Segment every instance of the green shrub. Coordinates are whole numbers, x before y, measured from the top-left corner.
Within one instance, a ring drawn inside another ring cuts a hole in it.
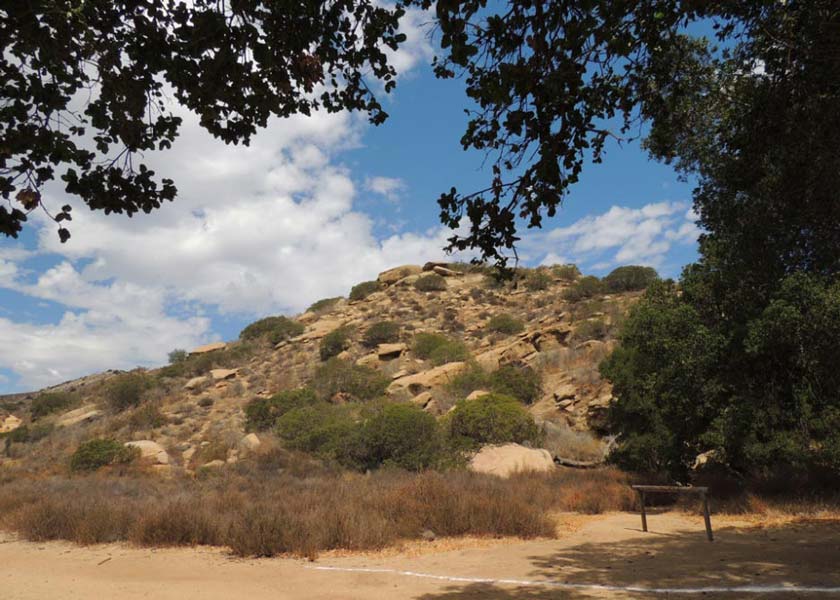
[[[420,408],[412,405],[391,403],[383,405],[361,425],[357,438],[357,460],[361,468],[371,469],[383,465],[390,465],[413,471],[417,471],[434,466],[440,452],[440,440],[437,423],[434,417]]]
[[[363,300],[373,293],[378,291],[382,288],[378,281],[367,281],[358,284],[352,287],[348,298],[353,301]]]
[[[312,385],[320,398],[328,400],[341,391],[359,400],[369,400],[382,396],[390,381],[390,380],[375,369],[359,365],[336,358],[331,358],[316,369]]]
[[[400,328],[397,323],[390,321],[382,321],[372,324],[365,333],[363,339],[363,344],[368,347],[372,348],[384,343],[396,342],[399,340]]]
[[[520,320],[507,313],[503,313],[492,317],[488,322],[486,327],[490,331],[509,335],[521,332],[524,328],[524,323]]]
[[[579,342],[591,340],[602,340],[606,338],[609,333],[609,328],[606,322],[602,319],[589,319],[582,322],[575,328],[574,339]]]
[[[432,273],[421,277],[415,281],[414,286],[417,290],[426,292],[433,291],[442,291],[447,289],[447,283],[444,277],[436,273]]]
[[[319,354],[322,361],[325,361],[336,356],[346,349],[350,346],[350,338],[351,330],[346,327],[339,327],[322,338],[319,348]]]
[[[156,403],[145,403],[134,410],[129,417],[128,422],[129,428],[133,431],[138,430],[155,429],[163,426],[167,424],[168,420]]]
[[[326,310],[330,308],[343,298],[341,297],[334,297],[332,298],[325,298],[317,301],[310,305],[306,312],[311,312],[318,313]]]
[[[139,453],[136,449],[124,446],[121,442],[111,439],[94,439],[81,444],[73,454],[70,461],[70,468],[74,471],[92,471],[108,465],[117,464],[127,464],[136,458]]]
[[[470,358],[470,354],[469,350],[465,344],[458,340],[448,340],[446,343],[435,348],[429,355],[429,360],[433,365],[438,366],[452,362],[466,361]]]
[[[68,408],[77,402],[78,398],[73,394],[66,392],[54,392],[50,393],[43,393],[34,398],[31,405],[31,416],[33,421],[48,415]]]
[[[548,289],[552,283],[552,279],[544,268],[540,268],[532,271],[525,277],[524,284],[525,288],[531,291],[540,291]]]
[[[488,389],[489,385],[489,378],[487,372],[482,369],[477,363],[471,362],[466,369],[461,371],[453,376],[447,385],[447,389],[456,396],[461,398],[465,397],[475,390]]]
[[[307,388],[298,388],[300,389],[282,391],[269,398],[255,398],[246,405],[245,410],[247,431],[261,431],[273,428],[279,418],[293,409],[314,404],[318,401],[313,389]]]
[[[573,281],[582,275],[581,274],[577,266],[573,264],[568,264],[564,265],[552,265],[551,270],[555,277],[567,281]]]
[[[542,441],[543,433],[526,409],[515,398],[498,394],[488,394],[473,400],[465,400],[458,403],[448,417],[449,432],[451,437],[470,447],[477,447],[484,444],[503,443],[509,442],[538,444]]]
[[[169,363],[173,365],[181,363],[187,360],[188,356],[189,356],[186,350],[182,349],[176,349],[168,353],[168,359]]]
[[[415,335],[412,344],[412,350],[416,357],[425,360],[429,358],[434,350],[441,346],[448,344],[451,340],[446,336],[438,333],[422,332]]]
[[[355,442],[356,424],[352,412],[352,408],[346,405],[336,405],[324,402],[306,406],[294,408],[278,418],[275,431],[289,448],[317,454],[325,457],[334,458],[346,463],[353,454],[351,448]]]
[[[641,290],[647,288],[651,283],[659,278],[657,271],[650,267],[631,265],[617,268],[602,279],[608,291],[613,292],[617,292]]]
[[[301,334],[304,330],[304,325],[285,316],[273,316],[261,319],[249,325],[242,330],[239,337],[243,340],[250,340],[263,338],[268,340],[271,344],[276,344],[287,339]]]
[[[511,396],[527,404],[531,404],[540,398],[542,390],[541,376],[538,372],[528,367],[519,367],[511,365],[503,365],[497,370],[489,374],[488,381],[488,387],[490,391],[502,395]]]
[[[588,299],[604,293],[604,285],[601,280],[594,276],[587,276],[581,278],[573,285],[566,290],[563,295],[564,299],[571,302],[576,302],[584,299]]]
[[[142,402],[143,396],[148,388],[153,386],[153,381],[147,375],[140,373],[125,373],[118,376],[108,384],[105,395],[106,401],[109,407],[115,411],[120,412],[132,407],[138,406]]]

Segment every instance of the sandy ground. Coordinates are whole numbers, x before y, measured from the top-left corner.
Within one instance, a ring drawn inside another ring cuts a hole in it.
[[[613,514],[573,521],[576,526],[565,528],[560,539],[519,542],[434,542],[427,548],[411,546],[404,551],[352,556],[326,555],[313,562],[283,558],[251,560],[231,558],[224,550],[208,548],[145,549],[122,545],[81,547],[65,543],[30,543],[0,532],[0,597],[6,600],[133,599],[175,600],[390,599],[446,600],[455,599],[525,600],[607,598],[840,598],[840,592],[820,593],[714,592],[697,595],[651,592],[650,588],[686,588],[700,586],[786,585],[840,587],[840,521],[782,521],[756,526],[755,522],[713,517],[716,541],[706,542],[701,518],[674,513],[650,515],[650,533],[641,533],[637,514]],[[590,587],[598,585],[643,587],[648,592]]]

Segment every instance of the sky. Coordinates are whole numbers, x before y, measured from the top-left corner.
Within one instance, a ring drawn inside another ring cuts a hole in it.
[[[434,47],[425,33],[426,16],[415,12],[403,24],[409,41],[392,58],[400,74],[396,90],[381,99],[391,118],[376,128],[360,114],[322,113],[274,120],[245,147],[224,145],[200,128],[194,116],[176,104],[172,109],[185,119],[179,137],[171,150],[144,156],[160,177],[172,177],[180,191],[177,199],[151,214],[129,217],[91,212],[55,184],[43,191],[48,206],[73,205],[72,239],[60,245],[54,224],[35,212],[18,240],[0,237],[0,394],[37,389],[93,372],[163,365],[170,350],[236,338],[244,325],[267,315],[299,313],[317,299],[347,294],[351,286],[394,266],[447,259],[443,249],[450,232],[440,225],[436,197],[453,186],[466,191],[484,188],[491,177],[480,153],[463,151],[459,142],[467,121],[462,82],[435,79],[430,67]],[[650,160],[637,142],[609,143],[604,163],[590,164],[555,218],[545,220],[541,230],[520,230],[519,254],[525,266],[574,262],[587,274],[603,275],[621,264],[653,265],[662,276],[674,277],[697,256],[695,215],[691,211],[691,187],[668,166]]]

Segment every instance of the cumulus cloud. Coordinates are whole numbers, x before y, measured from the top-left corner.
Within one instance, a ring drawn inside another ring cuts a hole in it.
[[[380,176],[366,178],[364,185],[365,190],[381,195],[391,202],[398,202],[401,193],[406,189],[406,185],[404,181],[398,178],[392,178]]]

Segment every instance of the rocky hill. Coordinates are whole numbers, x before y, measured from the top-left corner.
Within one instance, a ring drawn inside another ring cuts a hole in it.
[[[7,441],[1,465],[48,471],[58,467],[81,441],[101,435],[130,441],[162,471],[217,466],[241,460],[270,436],[248,434],[245,408],[257,398],[268,398],[281,391],[312,385],[334,405],[358,399],[347,379],[366,372],[387,380],[384,395],[388,401],[413,404],[441,419],[461,400],[513,385],[535,420],[547,430],[546,447],[561,461],[597,461],[603,454],[604,419],[611,396],[610,385],[601,380],[596,366],[613,346],[616,327],[640,292],[609,290],[639,285],[606,286],[596,278],[582,277],[572,265],[521,270],[514,282],[500,283],[484,268],[458,264],[430,263],[397,267],[379,275],[378,280],[354,286],[348,298],[324,299],[294,318],[270,317],[247,327],[238,341],[214,343],[188,352],[173,352],[171,365],[157,369],[96,374],[30,394],[0,397],[0,423]],[[115,381],[125,388],[123,405],[114,397]],[[336,375],[337,365],[356,365],[362,369]],[[512,383],[492,373],[505,373],[516,380]]]

